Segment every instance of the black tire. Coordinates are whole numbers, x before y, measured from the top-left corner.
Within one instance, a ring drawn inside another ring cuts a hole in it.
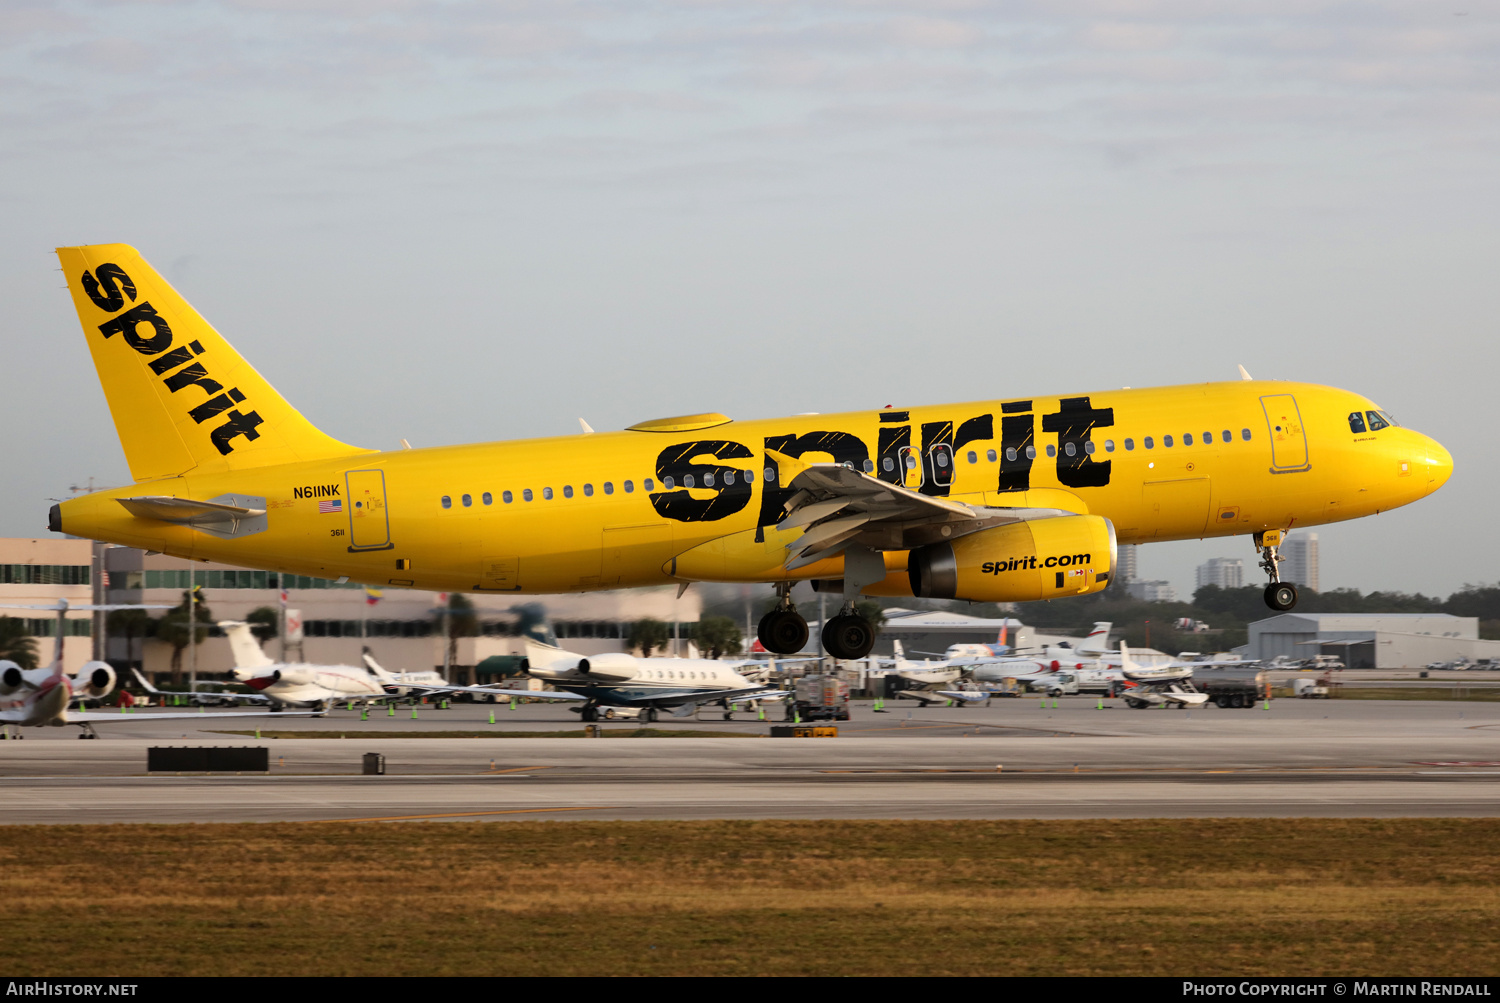
[[[581,710],[581,719],[585,722],[593,722],[597,720],[598,716],[597,709],[586,707]]]
[[[874,630],[866,619],[856,614],[843,614],[831,618],[824,626],[820,638],[823,648],[835,659],[860,659],[868,655],[873,646],[875,638]]]
[[[1265,603],[1270,609],[1280,612],[1285,612],[1295,607],[1298,596],[1296,586],[1290,583],[1283,582],[1269,584],[1266,588],[1264,594]]]
[[[801,650],[806,646],[809,636],[809,630],[805,619],[794,610],[774,610],[766,614],[759,623],[757,633],[761,644],[766,650],[775,654],[793,654]]]
[[[655,708],[647,707],[640,714],[638,720],[643,723],[654,723],[657,719],[657,714]]]

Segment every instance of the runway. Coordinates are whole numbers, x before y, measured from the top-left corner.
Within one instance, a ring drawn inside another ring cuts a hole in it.
[[[1093,698],[1063,698],[1056,709],[1027,700],[984,708],[897,708],[879,715],[863,704],[834,739],[769,739],[761,722],[672,722],[661,727],[720,732],[723,738],[397,738],[437,729],[523,733],[579,728],[575,717],[556,707],[526,706],[488,726],[488,707],[468,705],[401,718],[360,721],[357,712],[275,722],[281,728],[349,737],[266,739],[217,733],[256,725],[239,718],[186,731],[176,722],[101,730],[101,741],[77,742],[73,729],[32,729],[26,741],[0,743],[0,821],[11,823],[422,820],[781,818],[1054,818],[1344,816],[1500,816],[1500,705],[1459,701],[1275,701],[1268,710],[1101,711]],[[272,758],[270,775],[144,776],[146,747],[165,744],[266,745]],[[387,776],[358,776],[365,751],[387,756]]]

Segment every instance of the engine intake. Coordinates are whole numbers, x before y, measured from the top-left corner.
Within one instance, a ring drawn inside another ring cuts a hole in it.
[[[84,664],[76,674],[72,676],[72,686],[75,693],[96,699],[104,697],[113,690],[116,684],[116,675],[112,667],[108,663],[101,661],[92,661]]]
[[[975,602],[1018,602],[1094,593],[1107,588],[1118,553],[1114,528],[1107,518],[1090,515],[1074,515],[1027,521],[989,529],[911,551],[907,570],[913,595],[926,598],[960,599]]]

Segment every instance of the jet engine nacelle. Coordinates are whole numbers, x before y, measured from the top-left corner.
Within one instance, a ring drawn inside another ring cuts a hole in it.
[[[621,682],[633,679],[637,673],[636,657],[622,653],[602,653],[581,659],[574,668],[579,674],[602,681]]]
[[[1114,528],[1108,519],[1091,515],[1069,515],[1021,522],[983,530],[942,543],[911,550],[907,571],[913,595],[926,598],[960,599],[975,602],[1021,602],[1094,593],[1107,588],[1118,553]]]
[[[116,675],[112,667],[108,663],[101,661],[91,661],[83,665],[78,672],[71,677],[71,685],[74,693],[86,697],[96,699],[102,698],[112,691],[116,684]]]
[[[16,662],[5,660],[0,660],[0,694],[8,695],[19,688],[24,680],[23,671]]]
[[[273,681],[280,682],[295,686],[310,685],[316,682],[315,673],[312,669],[297,667],[277,669],[270,674]]]

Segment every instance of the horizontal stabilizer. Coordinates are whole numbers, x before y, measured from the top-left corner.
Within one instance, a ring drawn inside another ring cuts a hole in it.
[[[203,501],[166,496],[141,496],[117,499],[121,505],[138,518],[190,526],[201,531],[223,538],[249,535],[266,530],[265,499],[231,495]]]

